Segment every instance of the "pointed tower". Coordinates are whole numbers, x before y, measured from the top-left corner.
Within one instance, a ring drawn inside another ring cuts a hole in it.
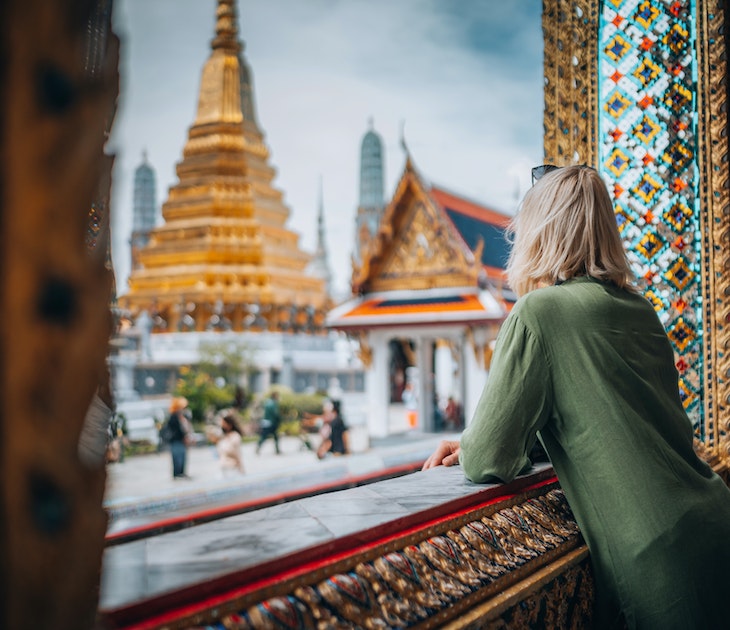
[[[133,311],[152,310],[157,331],[207,330],[222,324],[234,330],[319,331],[328,301],[323,280],[304,273],[311,257],[299,248],[299,236],[285,226],[291,212],[283,202],[283,194],[272,185],[276,170],[269,165],[269,152],[256,119],[251,72],[243,58],[243,47],[238,38],[235,0],[218,0],[215,36],[211,44],[212,51],[202,70],[197,112],[176,171],[180,182],[171,187],[162,209],[164,224],[151,232],[149,244],[139,254],[140,268],[133,270],[124,302]]]
[[[373,128],[373,122],[370,118],[369,129],[364,136],[361,145],[360,176],[360,197],[356,220],[356,239],[355,258],[356,262],[360,262],[370,240],[376,232],[385,206],[384,197],[384,157],[382,140]]]
[[[143,154],[142,162],[135,171],[134,180],[133,213],[133,225],[130,243],[131,247],[131,269],[137,269],[139,265],[138,258],[140,250],[146,246],[149,241],[151,231],[155,228],[158,222],[158,215],[156,201],[156,178],[154,170],[148,162],[146,150]]]
[[[317,249],[308,269],[309,274],[325,281],[327,294],[332,296],[332,274],[330,269],[326,244],[326,236],[324,218],[324,210],[322,180],[320,176],[319,199]]]

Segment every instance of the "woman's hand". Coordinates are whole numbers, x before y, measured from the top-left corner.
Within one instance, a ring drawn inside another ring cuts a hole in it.
[[[427,459],[422,468],[423,471],[440,465],[447,466],[452,466],[459,463],[459,459],[460,445],[459,441],[451,441],[443,440],[438,446],[432,455]]]

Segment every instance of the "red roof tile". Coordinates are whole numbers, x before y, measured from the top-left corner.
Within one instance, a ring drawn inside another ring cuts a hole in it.
[[[498,226],[502,228],[507,228],[512,218],[495,210],[486,207],[437,187],[431,187],[430,193],[436,202],[440,204],[443,208],[447,208],[483,222]]]

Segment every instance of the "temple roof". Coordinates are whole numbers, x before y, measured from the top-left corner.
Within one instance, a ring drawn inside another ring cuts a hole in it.
[[[472,252],[476,252],[480,245],[480,239],[484,244],[481,250],[481,262],[488,271],[491,276],[504,271],[509,257],[509,244],[506,234],[511,218],[494,210],[439,187],[431,186],[430,195],[441,207],[451,221],[461,237]]]
[[[514,296],[505,285],[504,272],[509,250],[506,234],[510,217],[438,186],[429,185],[419,174],[409,156],[402,176],[391,201],[385,209],[375,236],[367,246],[360,265],[354,260],[352,289],[356,297],[328,314],[328,326],[339,329],[363,329],[384,326],[476,324],[500,322],[514,303]]]
[[[362,254],[362,264],[353,263],[353,293],[360,294],[388,288],[432,288],[436,286],[457,286],[474,287],[487,278],[501,287],[504,283],[504,270],[508,259],[509,247],[506,234],[511,217],[435,185],[428,184],[419,174],[409,156],[402,176],[391,201],[384,211],[377,233]],[[415,279],[418,275],[431,277],[430,281],[424,276],[420,282]],[[395,277],[400,273],[400,280]]]

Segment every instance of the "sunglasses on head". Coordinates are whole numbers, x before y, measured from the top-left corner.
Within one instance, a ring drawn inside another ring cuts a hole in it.
[[[540,179],[545,175],[550,172],[557,170],[562,167],[548,164],[544,164],[539,166],[534,167],[531,169],[532,185],[533,185]]]
[[[531,168],[532,182],[532,186],[540,179],[545,175],[556,170],[563,168],[563,167],[547,164],[538,166]],[[578,165],[582,170],[584,169],[595,170],[591,166],[584,164]]]

